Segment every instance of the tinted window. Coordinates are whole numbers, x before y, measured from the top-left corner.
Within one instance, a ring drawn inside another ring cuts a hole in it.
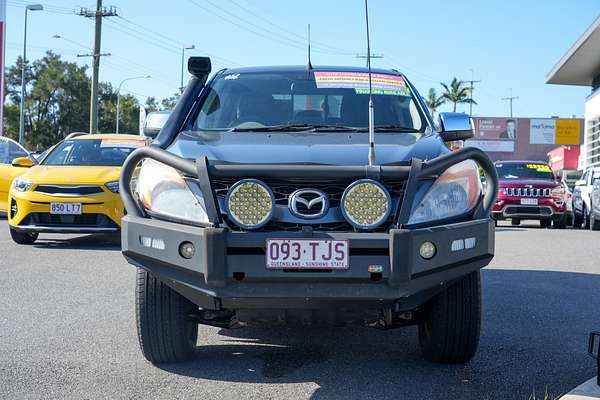
[[[533,163],[497,163],[496,167],[500,179],[532,179],[551,180],[555,180],[554,175],[550,168],[547,164]]]
[[[13,159],[21,157],[28,157],[29,155],[27,151],[22,148],[17,144],[11,141],[4,138],[0,138],[0,164],[11,164]]]
[[[209,90],[195,124],[195,129],[227,129],[239,127],[247,128],[293,124],[334,125],[363,128],[368,127],[368,92],[363,89],[346,87],[352,83],[330,83],[325,85],[306,72],[300,73],[252,73],[230,74],[217,78]],[[398,85],[399,90],[375,91],[374,97],[375,117],[375,125],[393,125],[424,132],[425,124],[414,97],[403,78],[396,75],[379,74],[380,79],[387,79]],[[365,73],[355,73],[364,79]]]
[[[66,166],[122,166],[126,158],[131,152],[145,143],[143,140],[125,139],[84,139],[82,140],[68,140],[61,143],[54,148],[42,162],[43,165]]]

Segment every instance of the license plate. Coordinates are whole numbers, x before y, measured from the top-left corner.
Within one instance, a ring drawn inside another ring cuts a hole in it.
[[[268,239],[266,242],[266,265],[267,269],[349,269],[349,243],[345,240],[315,239]]]
[[[50,208],[50,214],[67,215],[82,215],[82,203],[51,203]]]
[[[522,198],[521,200],[521,204],[524,205],[538,205],[538,199],[536,198]]]

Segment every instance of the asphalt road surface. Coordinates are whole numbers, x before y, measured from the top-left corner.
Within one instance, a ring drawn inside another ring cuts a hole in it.
[[[448,366],[429,364],[420,357],[415,327],[381,332],[368,328],[298,329],[251,328],[231,332],[201,325],[197,359],[189,363],[156,367],[145,361],[139,352],[134,323],[134,268],[125,263],[116,244],[93,236],[80,237],[43,235],[35,246],[19,246],[11,242],[5,220],[0,221],[0,398],[92,398],[319,399],[527,399],[532,392],[565,393],[595,374],[594,361],[586,355],[586,339],[589,331],[600,328],[600,232],[573,230],[562,231],[504,226],[498,227],[496,258],[483,272],[484,313],[480,349],[475,359],[468,365]]]

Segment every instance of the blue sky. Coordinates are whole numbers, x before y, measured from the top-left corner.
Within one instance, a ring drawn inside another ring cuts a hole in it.
[[[374,67],[395,68],[402,70],[424,96],[431,86],[441,91],[439,83],[453,78],[470,79],[472,69],[476,79],[482,80],[473,93],[478,104],[473,111],[475,115],[500,116],[508,115],[508,103],[499,99],[508,96],[511,87],[515,96],[514,110],[515,116],[582,116],[584,100],[590,88],[545,85],[546,74],[572,44],[600,13],[600,3],[596,0],[565,0],[484,2],[478,1],[447,1],[370,0],[372,52],[385,55],[382,60],[373,60]],[[355,58],[356,53],[366,53],[363,0],[311,0],[293,1],[271,0],[174,0],[168,2],[153,0],[104,0],[105,6],[116,5],[120,17],[105,18],[102,51],[113,55],[102,59],[101,80],[112,82],[116,87],[123,78],[151,74],[151,79],[126,82],[123,91],[131,91],[143,101],[145,96],[168,97],[179,87],[181,60],[181,45],[192,42],[197,48],[188,54],[210,54],[216,66],[306,64],[305,40],[307,23],[311,24],[313,43],[313,65],[363,65],[365,61]],[[41,0],[47,11],[30,13],[28,59],[39,58],[49,48],[69,60],[89,64],[89,59],[76,57],[76,53],[87,53],[93,42],[93,22],[72,12],[80,7],[95,7],[94,0]],[[24,0],[7,0],[7,64],[11,64],[22,51]],[[65,39],[51,38],[58,33]],[[467,105],[458,110],[467,111]]]

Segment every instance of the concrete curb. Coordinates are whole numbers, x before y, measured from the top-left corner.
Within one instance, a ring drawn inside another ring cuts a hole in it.
[[[598,378],[594,377],[579,386],[564,396],[559,399],[564,400],[581,400],[596,399],[600,399],[600,386],[597,385],[597,379]]]

